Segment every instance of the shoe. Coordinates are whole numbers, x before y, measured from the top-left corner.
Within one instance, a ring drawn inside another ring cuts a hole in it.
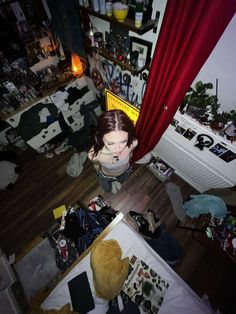
[[[116,194],[117,192],[116,181],[114,181],[111,183],[112,185],[111,193]]]
[[[120,182],[116,181],[115,182],[117,190],[120,190],[122,186]]]

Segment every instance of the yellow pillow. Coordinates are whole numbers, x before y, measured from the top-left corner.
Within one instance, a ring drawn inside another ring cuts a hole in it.
[[[111,300],[120,294],[123,284],[128,274],[129,260],[129,256],[121,260],[122,252],[119,244],[116,240],[110,239],[112,240],[103,240],[96,244],[92,250],[90,260],[93,273],[93,279],[96,292],[98,297],[103,298],[107,300]]]

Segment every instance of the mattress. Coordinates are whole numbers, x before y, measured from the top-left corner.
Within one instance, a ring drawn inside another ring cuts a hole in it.
[[[215,313],[213,309],[198,296],[180,277],[148,244],[145,240],[124,221],[122,220],[112,229],[104,239],[114,239],[118,241],[122,250],[122,258],[128,256],[131,258],[134,255],[141,259],[155,271],[160,276],[170,284],[165,295],[164,300],[159,310],[158,314],[170,314],[175,313],[188,314]],[[40,306],[44,309],[60,309],[64,304],[71,303],[68,285],[68,281],[69,281],[82,272],[86,271],[94,299],[95,304],[95,308],[88,313],[95,314],[105,314],[108,309],[108,301],[102,299],[97,297],[95,291],[93,283],[92,272],[90,266],[90,253],[79,262],[53,290]],[[143,310],[140,307],[140,312],[144,314]]]

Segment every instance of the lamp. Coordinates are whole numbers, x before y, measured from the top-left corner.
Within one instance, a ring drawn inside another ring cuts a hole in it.
[[[84,71],[83,68],[83,64],[80,59],[80,58],[77,54],[73,52],[71,55],[72,72],[73,76],[78,76],[82,75]]]

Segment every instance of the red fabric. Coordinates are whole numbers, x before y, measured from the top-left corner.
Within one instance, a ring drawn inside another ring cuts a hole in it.
[[[213,49],[236,11],[236,0],[196,0],[168,0],[166,9],[160,33],[152,61],[148,82],[144,96],[138,121],[136,127],[136,135],[140,143],[134,153],[133,159],[137,160],[153,149],[172,120],[174,115],[181,103],[189,87],[201,68]]]

